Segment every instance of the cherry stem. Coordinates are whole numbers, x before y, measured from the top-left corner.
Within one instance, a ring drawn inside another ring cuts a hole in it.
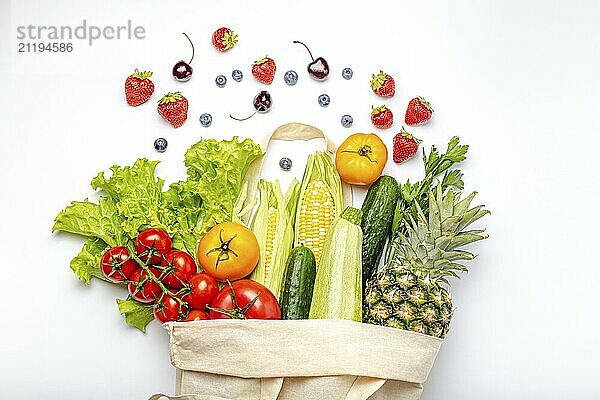
[[[304,43],[300,41],[294,40],[293,43],[295,43],[302,44],[307,50],[308,51],[310,56],[313,62],[315,60],[313,56],[311,51],[310,50]]]
[[[238,121],[244,121],[249,119],[255,115],[259,110],[257,109],[256,111],[249,116],[245,118],[240,119],[233,116],[231,114],[229,115],[230,117],[231,118]]]
[[[194,46],[191,40],[187,34],[185,33],[182,34],[186,37],[190,44],[192,48],[192,56],[188,64],[191,64],[195,54],[195,51]]]

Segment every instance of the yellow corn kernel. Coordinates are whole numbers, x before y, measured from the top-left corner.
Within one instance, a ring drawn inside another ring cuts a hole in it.
[[[275,235],[277,225],[278,211],[274,207],[270,207],[268,211],[267,229],[266,240],[266,248],[264,254],[265,262],[264,260],[265,270],[265,282],[269,281],[271,274],[271,261],[273,254]]]
[[[312,181],[307,186],[301,201],[298,225],[300,230],[296,233],[300,242],[314,253],[317,264],[319,261],[325,239],[325,235],[334,219],[335,213],[334,199],[327,185],[322,181]]]

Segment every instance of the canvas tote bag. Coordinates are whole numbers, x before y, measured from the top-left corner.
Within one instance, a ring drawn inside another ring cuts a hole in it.
[[[286,321],[248,320],[208,320],[210,321],[178,322],[165,324],[170,334],[170,356],[172,365],[176,368],[176,396],[157,394],[149,399],[156,400],[164,398],[186,400],[381,400],[386,399],[419,400],[425,382],[443,340],[414,332],[342,320],[308,320]],[[280,127],[261,144],[265,150],[270,140],[307,140],[317,138],[325,139],[327,152],[333,157],[337,147],[318,129],[307,125],[292,123]],[[262,160],[249,167],[246,178],[250,182],[248,198],[253,199]],[[351,204],[351,188],[343,184],[344,203]]]

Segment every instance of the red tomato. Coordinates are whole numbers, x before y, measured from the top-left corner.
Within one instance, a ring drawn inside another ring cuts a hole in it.
[[[183,319],[183,317],[187,312],[188,308],[185,303],[181,303],[174,298],[168,295],[164,295],[161,301],[154,306],[153,313],[155,317],[159,322],[163,323]]]
[[[162,230],[155,228],[150,228],[141,232],[136,239],[135,244],[136,251],[138,256],[142,261],[147,262],[148,256],[152,256],[149,264],[154,265],[160,265],[163,260],[163,258],[167,253],[171,251],[172,245],[171,238]]]
[[[194,275],[189,279],[190,289],[190,293],[183,298],[193,309],[205,309],[212,301],[219,292],[218,284],[214,277],[206,273],[199,273]]]
[[[155,301],[162,292],[159,286],[149,278],[145,270],[141,268],[135,270],[131,276],[128,285],[128,291],[132,298],[143,303],[151,303]],[[155,276],[161,272],[153,268],[151,270]]]
[[[100,267],[103,275],[112,282],[123,282],[129,279],[134,271],[139,267],[136,261],[130,258],[130,255],[126,247],[122,246],[114,247],[105,252],[101,259]]]
[[[208,320],[210,319],[209,315],[206,311],[194,309],[190,311],[188,315],[188,316],[183,320],[188,322],[191,321],[204,320]]]
[[[181,289],[197,271],[197,267],[193,258],[186,252],[178,250],[174,250],[166,254],[165,258],[162,263],[163,269],[161,276],[161,279],[164,284],[174,289]]]
[[[211,303],[210,319],[281,319],[280,307],[278,301],[268,288],[257,282],[247,279],[242,279],[224,286]]]

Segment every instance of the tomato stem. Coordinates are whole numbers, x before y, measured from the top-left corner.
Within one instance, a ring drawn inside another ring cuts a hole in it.
[[[224,240],[222,235],[224,230],[222,228],[219,233],[219,238],[221,245],[210,250],[206,254],[207,256],[213,252],[219,251],[215,265],[215,269],[217,269],[220,262],[222,261],[226,261],[230,259],[229,253],[232,253],[236,257],[240,257],[230,246],[231,242],[238,236],[235,233],[229,240]]]
[[[353,153],[366,158],[371,162],[373,163],[377,163],[377,161],[372,159],[371,156],[372,151],[373,153],[371,146],[367,145],[365,145],[357,150],[344,150],[341,152],[348,153]]]
[[[233,307],[235,307],[231,310],[227,310],[219,308],[214,308],[207,305],[207,309],[226,315],[233,319],[247,319],[246,312],[254,305],[261,293],[260,291],[247,305],[242,308],[239,307],[233,287],[230,281],[227,279],[227,284],[229,285],[230,293],[232,299]]]

